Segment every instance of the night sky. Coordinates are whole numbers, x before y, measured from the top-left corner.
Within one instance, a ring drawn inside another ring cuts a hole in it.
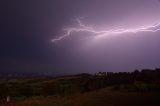
[[[30,72],[50,74],[63,74],[90,73],[94,73],[100,71],[112,72],[123,71],[132,71],[136,69],[156,68],[160,66],[160,17],[160,0],[1,0],[0,3],[0,72]],[[153,31],[137,31],[136,33],[130,32],[118,34],[109,34],[99,38],[95,39],[95,34],[88,31],[74,31],[68,36],[55,42],[52,41],[66,34],[65,28],[80,28],[84,26],[78,24],[77,19],[81,20],[82,23],[88,27],[92,28],[97,31],[115,31],[122,28],[126,30],[135,29],[143,27],[147,28],[147,30],[155,30]],[[149,28],[148,27],[156,24],[159,25],[155,27]]]

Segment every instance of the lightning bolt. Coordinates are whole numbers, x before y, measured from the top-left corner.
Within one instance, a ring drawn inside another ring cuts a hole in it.
[[[151,25],[143,27],[141,27],[134,29],[124,29],[124,28],[113,30],[101,30],[99,31],[95,29],[92,27],[90,27],[86,25],[81,22],[81,19],[77,18],[76,20],[78,24],[79,27],[70,27],[63,29],[65,33],[61,36],[60,36],[57,38],[52,39],[53,44],[54,43],[62,40],[73,35],[72,33],[75,32],[88,32],[94,35],[92,36],[96,39],[102,37],[113,35],[117,35],[121,34],[130,33],[147,32],[151,32],[153,33],[159,31],[160,31],[160,23],[158,23]],[[75,33],[74,35],[76,35]]]

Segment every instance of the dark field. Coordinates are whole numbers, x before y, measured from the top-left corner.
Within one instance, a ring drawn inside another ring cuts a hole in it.
[[[78,94],[67,96],[58,96],[40,97],[33,97],[21,100],[19,100],[13,103],[9,103],[13,105],[14,106],[159,106],[160,104],[160,94],[158,93],[137,93],[125,92],[113,91],[109,89],[111,88],[104,88],[106,89],[102,89],[96,92],[92,92],[80,94]],[[4,106],[11,106],[9,105],[1,105]]]
[[[41,77],[13,78],[1,79],[0,90],[1,106],[160,106],[160,72],[158,68],[154,70],[142,70],[141,72],[137,71],[137,70],[131,73],[122,72],[120,73],[100,73],[95,75],[85,74],[76,75],[59,77]],[[10,99],[7,103],[6,98],[8,95]]]

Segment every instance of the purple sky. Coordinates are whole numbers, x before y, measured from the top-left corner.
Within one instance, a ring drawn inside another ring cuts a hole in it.
[[[113,30],[121,28],[128,29],[135,29],[141,27],[145,27],[156,23],[160,23],[160,0],[2,0],[0,3],[0,51],[0,72],[29,72],[42,73],[65,74],[72,74],[85,72],[92,73],[100,71],[133,71],[134,69],[153,68],[160,67],[160,31],[154,32],[148,32],[128,33],[120,34],[116,36],[107,36],[94,41],[92,38],[94,33],[82,32],[74,32],[68,37],[56,43],[56,44],[50,41],[61,36],[65,33],[62,29],[71,27],[76,29],[78,26],[76,18],[84,17],[80,20],[85,24],[93,28],[97,31],[108,30]]]

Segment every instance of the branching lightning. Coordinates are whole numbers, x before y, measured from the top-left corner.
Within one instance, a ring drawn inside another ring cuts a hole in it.
[[[78,27],[70,27],[63,29],[65,33],[61,36],[57,38],[52,39],[53,44],[54,43],[62,40],[66,38],[67,37],[71,37],[69,36],[73,35],[73,32],[88,32],[92,34],[93,34],[93,36],[95,39],[101,37],[113,35],[117,35],[121,34],[130,33],[147,32],[153,32],[151,33],[155,32],[160,31],[160,23],[155,24],[147,26],[141,27],[134,29],[124,29],[108,30],[101,30],[99,31],[92,27],[90,27],[82,23],[80,19],[79,18],[77,19],[76,20],[78,24]],[[74,35],[76,35],[75,33]]]

